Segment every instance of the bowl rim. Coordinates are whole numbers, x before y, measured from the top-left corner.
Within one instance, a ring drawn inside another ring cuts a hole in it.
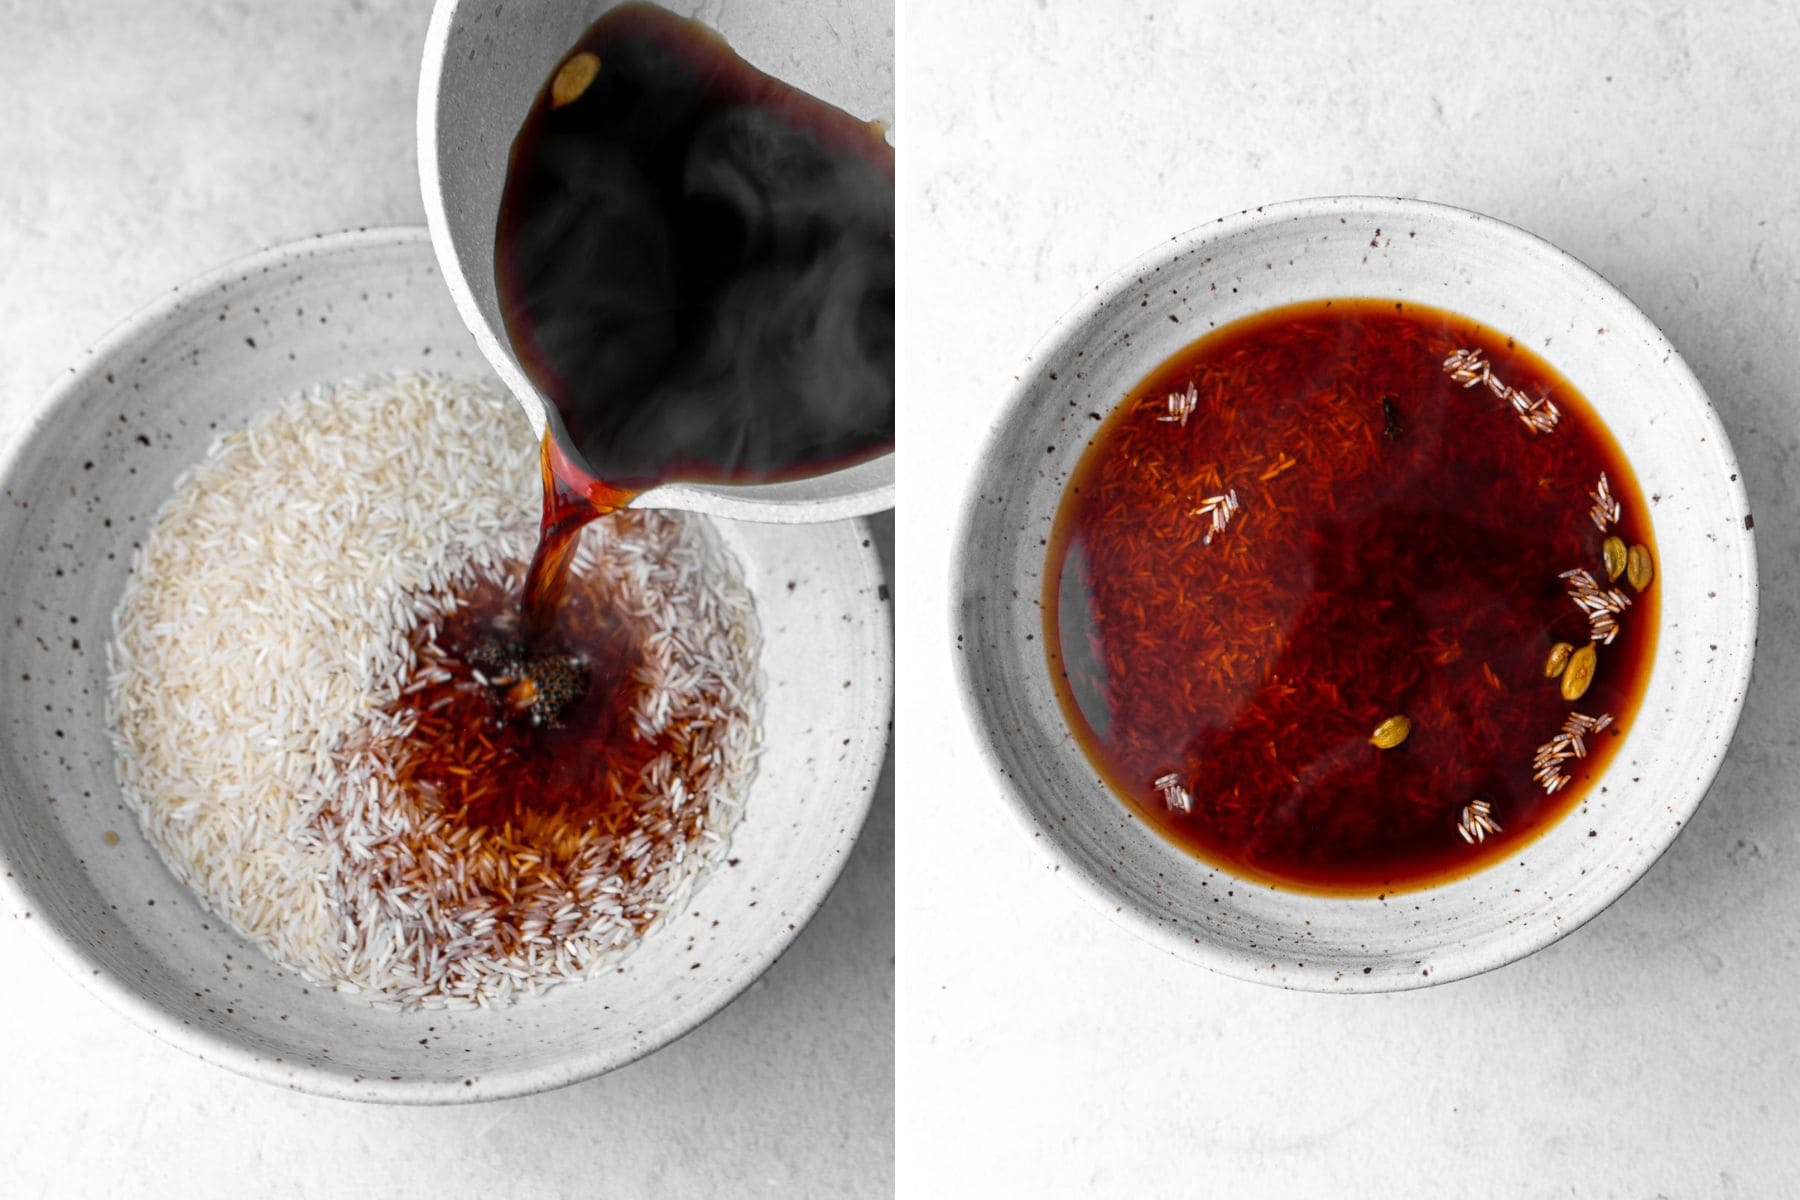
[[[531,403],[521,402],[536,424],[549,420],[561,424],[552,407],[523,372],[488,321],[467,281],[466,266],[451,235],[440,162],[439,103],[452,26],[464,0],[435,0],[423,45],[416,105],[416,158],[426,223],[443,280],[465,325],[488,365],[514,397],[531,397]],[[816,498],[792,494],[782,484],[704,484],[664,483],[643,493],[634,503],[691,511],[717,517],[778,523],[821,522],[869,515],[895,506],[896,451],[892,450],[811,478],[810,482],[836,480],[834,492]]]
[[[873,804],[885,750],[871,753],[864,787],[842,800],[840,844],[789,907],[793,920],[782,933],[747,959],[740,978],[649,1038],[616,1051],[588,1052],[577,1046],[562,1060],[530,1069],[487,1071],[470,1085],[442,1081],[374,1078],[305,1062],[275,1063],[225,1036],[186,1022],[124,981],[60,923],[46,918],[27,922],[50,957],[85,990],[151,1036],[206,1062],[284,1090],[352,1101],[405,1105],[450,1105],[512,1098],[569,1086],[622,1067],[681,1039],[725,1008],[767,972],[808,926],[847,866]],[[79,416],[75,405],[92,378],[92,368],[197,298],[244,277],[326,256],[351,255],[370,249],[427,247],[428,233],[420,226],[385,226],[319,233],[243,255],[177,284],[115,323],[61,374],[0,445],[0,482],[13,477],[28,447],[58,416]],[[42,915],[20,865],[0,841],[0,907]],[[892,725],[893,630],[885,616],[871,623],[884,682],[880,703],[883,724]],[[853,521],[861,532],[853,557],[872,597],[886,578],[863,519]]]
[[[1622,874],[1554,921],[1529,923],[1523,935],[1459,947],[1456,957],[1435,959],[1429,977],[1409,973],[1285,978],[1260,975],[1227,949],[1161,922],[1131,894],[1064,851],[1057,836],[1045,836],[1037,808],[1008,773],[995,733],[984,720],[973,654],[956,648],[964,611],[976,605],[975,587],[956,568],[990,505],[981,504],[981,483],[1005,456],[1003,432],[1013,413],[1028,402],[1038,363],[1083,338],[1083,330],[1107,306],[1149,274],[1252,229],[1305,218],[1346,215],[1458,220],[1543,255],[1617,303],[1620,317],[1650,342],[1669,346],[1668,366],[1679,386],[1699,402],[1700,413],[1730,479],[1725,484],[1740,512],[1750,512],[1741,466],[1714,405],[1686,361],[1635,302],[1581,260],[1526,229],[1473,210],[1415,198],[1352,194],[1310,197],[1273,202],[1221,216],[1176,234],[1137,256],[1090,288],[1047,329],[1016,367],[1011,385],[989,421],[974,471],[965,487],[947,562],[953,580],[946,615],[964,719],[1005,805],[1025,837],[1095,909],[1143,940],[1173,956],[1233,978],[1287,990],[1342,994],[1402,991],[1441,985],[1488,972],[1529,956],[1573,933],[1613,904],[1660,860],[1709,791],[1735,739],[1754,663],[1759,615],[1759,581],[1754,530],[1745,528],[1739,542],[1745,585],[1735,672],[1725,680],[1735,686],[1730,711],[1702,771],[1651,849],[1629,874]],[[1205,864],[1227,879],[1250,886],[1221,865]]]

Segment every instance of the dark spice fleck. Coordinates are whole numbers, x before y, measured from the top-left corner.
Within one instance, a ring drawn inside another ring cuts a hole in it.
[[[1404,430],[1397,398],[1385,395],[1381,401],[1384,425],[1383,435],[1389,441],[1396,441],[1403,435]]]

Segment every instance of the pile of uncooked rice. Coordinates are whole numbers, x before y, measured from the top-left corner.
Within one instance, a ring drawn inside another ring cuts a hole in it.
[[[541,854],[482,828],[454,827],[402,790],[369,747],[408,732],[401,692],[416,665],[412,634],[423,622],[432,633],[459,589],[481,575],[516,583],[536,541],[536,441],[516,405],[474,384],[410,375],[317,390],[218,440],[205,461],[184,474],[137,555],[114,620],[108,712],[122,791],[171,869],[217,913],[276,960],[381,1007],[485,1006],[589,974],[633,947],[685,898],[723,853],[755,769],[759,727],[758,632],[749,594],[709,524],[681,514],[627,511],[589,526],[573,566],[578,576],[596,580],[646,649],[636,727],[649,736],[679,717],[698,732],[683,763],[660,755],[632,783],[640,824],[619,835],[590,831]]]

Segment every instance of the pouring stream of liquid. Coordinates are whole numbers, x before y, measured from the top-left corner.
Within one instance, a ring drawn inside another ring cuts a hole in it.
[[[541,444],[540,461],[543,489],[543,504],[539,541],[524,581],[521,599],[526,636],[534,641],[549,631],[566,585],[568,571],[582,528],[595,519],[629,505],[638,491],[615,487],[594,478],[576,464],[547,428]]]

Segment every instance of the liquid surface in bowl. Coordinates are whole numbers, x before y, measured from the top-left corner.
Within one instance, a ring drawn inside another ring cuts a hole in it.
[[[443,818],[443,823],[416,841],[416,856],[443,847],[448,830],[483,830],[493,842],[510,835],[552,869],[566,868],[583,835],[597,830],[615,839],[643,836],[647,845],[701,837],[699,807],[659,825],[638,791],[626,783],[654,775],[658,758],[670,779],[705,766],[693,749],[706,743],[698,728],[729,709],[724,696],[703,692],[659,722],[642,719],[655,700],[651,684],[667,667],[652,662],[643,631],[619,612],[620,598],[591,572],[574,574],[546,636],[575,660],[573,677],[559,655],[544,663],[507,634],[518,630],[517,596],[505,579],[486,574],[463,580],[438,620],[413,626],[408,641],[415,663],[400,694],[386,706],[389,717],[409,731],[401,738],[369,740],[377,772],[392,777],[408,800]],[[495,917],[508,916],[513,889],[495,888],[502,900]],[[627,918],[640,928],[650,912],[635,912]],[[552,719],[524,719],[536,708]],[[563,692],[546,700],[544,690]]]
[[[1628,462],[1586,401],[1547,363],[1502,333],[1455,314],[1392,300],[1332,299],[1267,311],[1215,330],[1155,369],[1101,427],[1066,486],[1046,569],[1045,628],[1051,671],[1069,723],[1099,774],[1147,822],[1188,851],[1241,877],[1300,890],[1366,895],[1442,882],[1502,859],[1577,806],[1629,727],[1649,673],[1657,626],[1656,560],[1648,513]]]

